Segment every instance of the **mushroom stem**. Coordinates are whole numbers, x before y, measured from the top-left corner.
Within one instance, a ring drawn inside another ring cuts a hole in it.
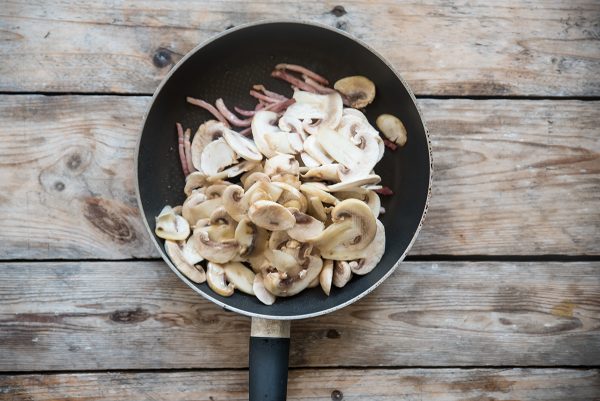
[[[281,101],[287,100],[289,99],[285,96],[280,94],[266,89],[263,85],[260,84],[256,85],[252,85],[254,90],[263,92],[265,95],[275,99],[277,99]]]
[[[272,77],[280,79],[285,81],[293,85],[302,90],[313,93],[319,93],[314,87],[299,79],[289,74],[282,70],[275,69],[271,74]]]
[[[209,103],[203,100],[187,96],[186,101],[191,104],[202,108],[206,110],[212,114],[212,115],[229,128],[230,125],[223,115],[213,106]]]
[[[184,135],[184,151],[186,163],[187,165],[188,175],[193,172],[197,171],[195,167],[193,166],[191,152],[191,144],[190,139],[191,131],[189,128],[185,130]]]
[[[227,108],[222,98],[218,98],[215,103],[216,107],[221,114],[234,126],[241,127],[247,127],[251,125],[252,118],[247,119],[243,120],[239,118],[232,112]]]
[[[327,79],[311,70],[310,70],[305,67],[299,65],[282,63],[276,65],[275,68],[277,70],[288,70],[297,72],[307,76],[320,83],[324,85],[328,85],[329,83]]]
[[[178,138],[178,148],[180,160],[182,168],[182,170],[185,176],[189,175],[190,171],[189,172],[187,163],[184,142],[184,136],[183,129],[180,123],[176,123],[177,132]]]

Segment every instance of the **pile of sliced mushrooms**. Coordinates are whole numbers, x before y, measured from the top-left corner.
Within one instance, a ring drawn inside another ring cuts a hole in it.
[[[300,66],[286,64],[277,66],[273,75],[292,83],[295,90],[291,100],[264,88],[255,111],[235,110],[249,119],[243,120],[232,114],[219,98],[216,108],[201,100],[193,100],[218,118],[202,123],[191,140],[189,130],[183,135],[179,123],[180,155],[186,179],[184,192],[187,197],[181,206],[165,206],[156,218],[156,234],[165,240],[166,253],[180,272],[196,284],[206,282],[213,291],[222,296],[231,296],[236,290],[255,296],[264,304],[272,305],[278,297],[292,296],[308,288],[320,286],[328,296],[333,286],[341,288],[355,275],[368,274],[380,261],[385,249],[385,230],[378,217],[383,211],[378,192],[388,194],[379,184],[380,178],[373,170],[385,151],[384,141],[402,146],[406,141],[406,131],[399,118],[386,114],[377,118],[377,125],[387,138],[382,138],[360,109],[373,101],[376,86],[365,77],[346,77],[330,88],[324,78]],[[299,85],[290,73],[300,73],[306,85]],[[240,133],[230,126],[246,127],[250,127]]]

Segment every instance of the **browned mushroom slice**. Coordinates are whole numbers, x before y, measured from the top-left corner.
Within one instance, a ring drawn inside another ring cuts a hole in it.
[[[350,76],[338,80],[334,85],[334,89],[341,93],[343,95],[349,106],[357,109],[364,108],[374,100],[376,91],[374,83],[364,76]]]
[[[244,218],[248,210],[248,206],[244,199],[244,192],[243,188],[237,185],[230,185],[224,190],[222,198],[223,206],[229,215],[235,220],[239,222]]]
[[[389,114],[382,114],[377,118],[376,123],[377,127],[380,129],[387,139],[401,146],[405,145],[407,138],[407,132],[405,127],[401,120],[394,116]]]
[[[174,213],[173,209],[169,206],[165,206],[156,218],[156,225],[155,232],[158,237],[169,240],[174,240],[174,241],[187,239],[190,233],[190,227],[186,219]]]
[[[222,265],[213,262],[209,262],[207,266],[207,281],[210,288],[219,295],[227,297],[233,295],[234,291],[234,285],[230,283],[228,284],[226,280],[225,271]]]
[[[195,283],[203,283],[206,279],[206,274],[201,266],[197,266],[188,262],[185,257],[180,243],[166,239],[165,244],[165,251],[177,269],[189,279]]]

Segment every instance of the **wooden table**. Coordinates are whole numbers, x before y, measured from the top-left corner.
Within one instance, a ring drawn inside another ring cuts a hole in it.
[[[249,320],[208,303],[179,281],[159,258],[143,226],[135,200],[133,156],[144,111],[155,88],[172,66],[196,44],[231,26],[267,18],[300,18],[325,23],[356,35],[387,56],[413,87],[431,132],[436,168],[431,206],[424,228],[405,263],[377,290],[360,302],[330,315],[293,323],[289,395],[292,400],[591,400],[600,397],[600,219],[600,4],[597,0],[409,1],[362,2],[214,1],[64,1],[4,0],[0,8],[0,259],[0,400],[241,400],[246,399]]]

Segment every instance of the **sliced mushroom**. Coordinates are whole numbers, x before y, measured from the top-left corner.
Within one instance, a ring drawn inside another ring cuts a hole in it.
[[[262,274],[256,274],[253,284],[253,290],[257,298],[263,303],[267,305],[271,305],[276,301],[276,297],[268,291],[265,287],[263,282],[263,278]]]
[[[265,288],[271,293],[275,295],[284,297],[294,295],[305,289],[319,274],[321,270],[323,262],[320,257],[308,256],[305,268],[297,275],[292,276],[285,273],[274,271],[266,273],[263,280]]]
[[[383,256],[385,249],[385,229],[381,221],[377,220],[377,231],[375,237],[371,243],[364,251],[365,257],[356,261],[354,265],[350,265],[352,272],[359,275],[363,275],[372,271],[377,265]]]
[[[227,178],[235,177],[247,171],[252,170],[256,166],[257,162],[245,160],[241,162],[233,165],[223,170],[215,175],[208,177],[207,181],[213,182]]]
[[[259,151],[266,157],[272,157],[278,153],[283,153],[294,154],[299,152],[302,148],[302,139],[300,134],[282,131],[274,124],[277,120],[277,113],[271,111],[259,110],[254,116],[252,120],[251,128],[254,140]]]
[[[327,214],[324,207],[322,202],[318,198],[313,196],[308,199],[308,203],[307,212],[308,214],[322,222],[325,222],[327,219]]]
[[[297,209],[290,209],[295,219],[295,225],[286,232],[291,238],[301,242],[305,242],[317,237],[324,229],[324,223],[309,215],[301,212]]]
[[[241,219],[235,230],[234,236],[239,245],[239,253],[241,257],[247,257],[251,255],[254,251],[255,245],[257,240],[258,232],[258,227],[247,217],[243,217],[245,218]]]
[[[229,185],[224,191],[222,197],[222,202],[223,206],[229,215],[235,220],[239,222],[244,218],[248,210],[248,204],[244,200],[244,189],[237,185]]]
[[[178,270],[189,279],[195,283],[203,283],[206,279],[206,275],[202,267],[189,263],[184,256],[182,248],[178,242],[167,240],[165,242],[165,251]]]
[[[306,152],[305,151],[300,153],[300,157],[302,161],[306,167],[311,168],[317,167],[321,165],[321,163],[315,159]]]
[[[362,201],[355,199],[347,199],[342,201],[334,207],[331,213],[332,223],[316,238],[311,241],[321,252],[322,257],[335,260],[343,260],[358,259],[364,257],[364,250],[374,239],[376,232],[376,220],[370,208]]]
[[[334,89],[341,93],[345,98],[349,106],[357,109],[366,107],[369,104],[374,100],[376,90],[373,82],[364,76],[350,76],[338,80],[334,85]]]
[[[307,288],[314,288],[320,285],[319,276],[317,276],[308,284]]]
[[[225,263],[234,259],[238,252],[238,243],[233,239],[217,241],[211,239],[208,232],[204,230],[195,230],[193,235],[194,245],[197,251],[203,258],[216,263]]]
[[[378,194],[372,190],[367,189],[362,187],[356,187],[350,189],[346,191],[341,191],[335,192],[337,196],[341,199],[347,199],[352,198],[361,200],[369,206],[373,213],[375,217],[379,216],[381,208],[381,204],[380,199]]]
[[[280,196],[277,201],[281,204],[286,207],[294,207],[298,209],[302,212],[305,212],[307,208],[307,200],[305,196],[297,189],[293,186],[289,184],[281,182],[274,182],[270,185],[272,185],[279,188],[283,190],[283,192]]]
[[[215,263],[209,262],[207,266],[207,281],[210,288],[215,292],[220,295],[227,297],[233,295],[234,291],[234,285],[231,283],[228,284],[226,280],[225,271],[222,265]]]
[[[220,206],[222,202],[220,198],[210,199],[207,200],[204,194],[195,192],[184,201],[182,208],[182,215],[191,226],[195,226],[198,220],[210,217],[213,211]]]
[[[237,132],[230,129],[226,129],[228,130],[223,131],[223,138],[235,153],[244,159],[250,161],[258,161],[262,160],[262,155],[259,151],[254,142],[250,139],[242,135]]]
[[[203,261],[204,259],[197,251],[194,245],[194,242],[190,236],[183,246],[182,250],[182,254],[184,258],[190,265],[194,265],[199,263]]]
[[[164,239],[177,241],[187,239],[190,233],[190,227],[186,219],[174,213],[173,209],[169,206],[165,206],[156,218],[156,225],[155,232],[157,236]],[[290,216],[294,217],[290,214]]]
[[[380,182],[381,178],[379,175],[371,174],[360,177],[347,180],[334,184],[326,186],[329,192],[346,191],[365,185],[372,184]]]
[[[223,132],[227,127],[222,123],[215,120],[209,120],[200,126],[193,138],[191,145],[192,163],[197,170],[202,171],[201,166],[202,154],[206,146],[213,141],[221,137]]]
[[[221,206],[213,211],[211,215],[209,220],[210,226],[208,230],[207,230],[211,239],[218,241],[221,241],[225,239],[233,239],[237,223],[232,217],[228,214],[223,206]]]
[[[206,174],[202,173],[198,171],[191,172],[186,178],[186,184],[185,182],[184,192],[186,196],[190,196],[193,190],[200,188],[206,184],[207,178]]]
[[[266,258],[270,263],[271,266],[278,270],[277,271],[291,275],[297,274],[301,269],[300,265],[294,256],[286,252],[276,249],[267,249],[264,254]]]
[[[319,165],[326,164],[331,164],[334,160],[327,153],[320,144],[317,139],[316,135],[311,135],[304,141],[303,148],[305,153],[312,159],[316,161]]]
[[[223,267],[227,281],[234,286],[235,289],[238,289],[243,292],[250,295],[255,295],[253,288],[253,285],[255,277],[255,273],[251,270],[241,263],[237,262],[229,262],[223,266]]]
[[[299,173],[299,164],[297,160],[291,155],[287,154],[279,154],[266,160],[264,166],[264,173],[271,178],[278,175],[289,174],[297,176]]]
[[[335,92],[328,94],[318,94],[302,91],[295,91],[294,95],[295,103],[288,107],[284,115],[288,119],[295,119],[303,121],[303,130],[309,133],[314,133],[317,127],[323,127],[334,128],[338,125],[342,115],[343,104],[341,96]]]
[[[321,287],[326,295],[329,296],[331,288],[333,276],[333,272],[334,264],[332,260],[326,259],[323,262],[323,266],[321,271],[319,275],[319,280]]]
[[[295,222],[295,219],[291,212],[283,206],[275,202],[266,200],[259,200],[250,206],[248,216],[257,226],[265,228],[272,231],[286,230],[294,226]]]
[[[257,181],[245,192],[244,197],[244,201],[249,205],[254,203],[259,200],[266,200],[277,201],[281,196],[283,192],[283,189],[269,182]]]
[[[336,205],[339,201],[335,196],[327,192],[328,190],[328,186],[322,183],[309,182],[303,183],[300,187],[300,191],[308,198],[312,197],[316,197],[324,204]]]
[[[200,163],[201,171],[210,176],[215,175],[227,167],[237,162],[237,155],[222,137],[206,145],[202,153]]]
[[[350,280],[352,276],[352,271],[349,262],[345,261],[341,261],[337,260],[334,265],[333,272],[332,282],[335,287],[341,288],[347,284]]]
[[[243,177],[241,181],[245,190],[247,190],[258,181],[268,183],[272,182],[268,175],[261,171],[262,172],[254,172],[250,174],[246,177]]]
[[[303,179],[312,179],[324,181],[338,182],[340,181],[339,172],[340,165],[336,163],[326,164],[316,167],[312,168],[302,175]]]
[[[401,120],[394,116],[390,114],[382,114],[377,118],[376,123],[377,127],[380,129],[387,139],[401,146],[405,145],[407,138],[407,132],[405,127]]]

